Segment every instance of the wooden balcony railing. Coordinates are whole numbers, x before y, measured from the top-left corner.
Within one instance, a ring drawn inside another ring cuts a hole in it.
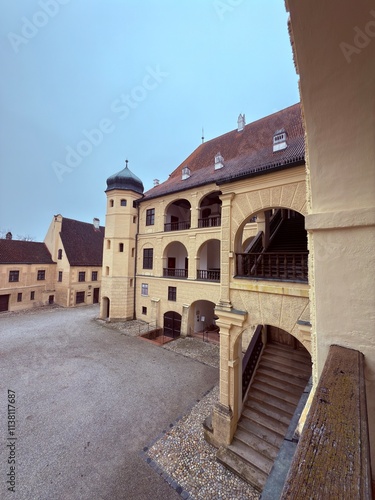
[[[245,396],[253,375],[263,347],[262,336],[262,325],[258,325],[251,340],[247,350],[243,358],[242,363],[242,400]]]
[[[163,277],[170,277],[187,278],[188,276],[188,270],[186,269],[167,268],[163,268]]]
[[[164,225],[164,231],[174,231],[190,229],[190,221],[180,221],[178,222],[165,223]]]
[[[220,280],[220,270],[197,270],[197,279],[199,280],[212,281],[219,282]]]
[[[218,217],[214,217],[204,218],[198,219],[198,227],[201,228],[212,227],[216,227],[221,226],[221,216],[216,216]]]
[[[365,380],[364,373],[364,355],[358,351],[334,345],[330,349],[303,429],[280,498],[284,500],[289,499],[355,499],[368,500],[372,499],[371,486],[371,474]]]
[[[265,253],[236,254],[236,276],[253,278],[287,280],[308,282],[308,252],[292,253],[294,252],[275,253],[271,252]]]

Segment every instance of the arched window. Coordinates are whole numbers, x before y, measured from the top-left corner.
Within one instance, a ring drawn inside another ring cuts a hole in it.
[[[119,252],[123,252],[124,250],[124,244],[123,243],[119,243]]]
[[[58,259],[61,260],[62,258],[62,249],[59,249],[58,252]]]
[[[109,206],[112,207],[114,206],[114,200],[112,199],[110,200],[109,201]]]

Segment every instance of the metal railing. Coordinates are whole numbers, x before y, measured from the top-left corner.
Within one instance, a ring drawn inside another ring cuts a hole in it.
[[[180,222],[176,222],[166,223],[164,225],[164,231],[172,231],[185,230],[190,229],[190,221],[178,221]]]
[[[187,278],[188,276],[188,270],[186,269],[167,268],[163,268],[163,277],[170,277]]]
[[[214,217],[202,218],[198,219],[198,226],[199,228],[212,227],[216,227],[221,226],[221,216],[218,216]]]
[[[197,279],[199,280],[212,281],[219,282],[220,280],[220,270],[197,270]]]

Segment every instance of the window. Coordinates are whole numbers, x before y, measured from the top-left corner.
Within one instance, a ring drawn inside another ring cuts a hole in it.
[[[111,241],[109,240],[107,240],[107,249],[110,249],[111,247]]]
[[[119,243],[119,252],[123,252],[124,250],[124,244],[123,243]]]
[[[172,301],[176,301],[177,289],[176,287],[168,287],[168,300]]]
[[[153,225],[154,225],[155,217],[155,209],[153,208],[151,209],[147,209],[146,212],[146,226]]]
[[[143,306],[142,307],[142,313],[143,315],[147,315],[147,307]]]
[[[134,199],[133,204],[133,208],[137,208],[137,203]]]
[[[17,296],[17,302],[22,302],[22,293],[18,293]]]
[[[146,283],[142,283],[141,286],[141,295],[146,296],[148,296],[148,284]]]
[[[30,300],[35,300],[35,291],[31,291],[30,296]]]
[[[9,282],[18,282],[19,280],[19,271],[10,271],[9,274]]]
[[[133,223],[135,224],[137,221],[137,217],[135,216],[133,216]]]
[[[37,280],[45,280],[45,270],[38,270],[37,275]]]
[[[114,200],[112,199],[110,200],[109,201],[109,206],[112,207],[114,206]]]
[[[58,282],[62,282],[63,276],[63,271],[59,271],[58,274]]]
[[[61,260],[62,258],[62,249],[59,249],[58,252],[58,260]]]
[[[76,292],[76,304],[84,303],[85,301],[85,292],[83,291],[81,292]]]
[[[125,199],[121,199],[121,203],[120,201],[121,206],[127,206],[127,200]]]
[[[153,250],[152,248],[150,249],[144,249],[143,252],[143,269],[152,269],[153,267]]]
[[[129,282],[131,288],[132,286],[133,288],[133,282],[134,284],[132,277]]]
[[[109,266],[106,266],[106,271],[105,269],[106,273],[106,276],[109,276]]]
[[[97,281],[98,277],[98,273],[97,271],[93,271],[92,273],[91,280],[93,281]]]
[[[80,282],[84,282],[85,280],[85,272],[79,272],[78,275],[78,281]]]
[[[131,256],[134,257],[135,253],[135,248],[132,248],[131,252]]]

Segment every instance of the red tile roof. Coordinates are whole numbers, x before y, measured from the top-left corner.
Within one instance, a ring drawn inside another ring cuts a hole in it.
[[[0,239],[0,264],[49,264],[53,263],[50,253],[46,246],[43,242],[38,242],[15,240]]]
[[[102,266],[104,231],[104,227],[102,226],[96,231],[92,223],[86,223],[63,217],[61,233],[61,237],[67,257],[71,266]]]
[[[304,133],[300,104],[299,103],[249,124],[239,133],[236,129],[223,135],[202,144],[178,167],[173,171],[168,180],[146,192],[143,200],[148,199],[214,182],[220,184],[241,178],[260,174],[266,171],[281,169],[304,163],[305,148]],[[288,135],[286,149],[273,153],[273,136],[279,129],[285,129]],[[215,156],[220,152],[224,160],[224,167],[215,171],[214,164]],[[182,169],[185,165],[191,170],[189,179],[182,180]]]

